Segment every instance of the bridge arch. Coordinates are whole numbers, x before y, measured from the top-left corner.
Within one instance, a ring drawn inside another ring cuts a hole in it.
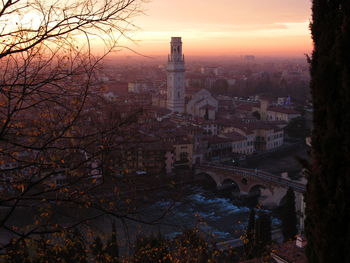
[[[259,194],[258,199],[259,203],[264,206],[271,207],[278,205],[285,194],[288,187],[292,187],[296,192],[305,193],[305,184],[295,182],[281,178],[272,174],[265,172],[259,170],[257,174],[257,170],[245,168],[238,168],[225,165],[221,165],[208,163],[204,163],[195,167],[195,174],[205,174],[211,177],[217,187],[220,188],[225,179],[229,178],[239,186],[240,191],[240,195]]]
[[[261,196],[262,194],[262,190],[265,190],[266,188],[267,187],[262,184],[258,183],[259,184],[255,184],[249,187],[248,194],[251,195]]]
[[[213,183],[214,181],[216,185],[216,187],[220,187],[221,186],[221,182],[219,177],[216,175],[217,174],[209,171],[204,171],[206,172],[201,172],[199,173],[207,177],[212,179]]]
[[[231,177],[223,177],[214,172],[206,171],[201,171],[200,174],[201,174],[212,179],[213,182],[215,182],[216,186],[217,189],[230,188],[232,188],[234,193],[236,194],[240,194],[241,192],[241,185],[239,181],[237,181]]]
[[[231,178],[225,178],[221,183],[221,187],[225,189],[229,189],[228,188],[232,189],[234,193],[239,194],[241,191],[240,186],[236,181]]]

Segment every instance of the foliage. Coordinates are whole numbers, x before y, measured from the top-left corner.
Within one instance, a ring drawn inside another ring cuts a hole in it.
[[[255,252],[258,257],[262,256],[268,247],[271,243],[272,240],[271,235],[271,218],[270,214],[263,212],[262,213],[261,212],[256,220],[255,227]]]
[[[269,255],[269,247],[272,241],[271,234],[271,217],[269,213],[263,212],[259,212],[258,217],[256,217],[255,209],[251,209],[249,216],[248,225],[245,233],[242,237],[243,243],[244,243],[243,248],[242,260],[249,260],[255,258],[264,258]]]
[[[280,208],[282,224],[282,230],[285,242],[291,239],[295,239],[295,237],[297,233],[297,217],[295,209],[295,195],[293,189],[289,188],[288,189],[286,194],[283,198],[281,202],[281,206]]]
[[[253,207],[250,211],[247,228],[246,231],[245,235],[243,236],[244,250],[244,259],[248,259],[247,260],[254,258],[255,256],[254,245],[255,247],[255,222],[256,224],[255,215],[255,210]]]
[[[179,263],[195,263],[220,262],[224,263],[235,262],[237,259],[236,251],[230,247],[225,250],[218,249],[215,245],[208,242],[201,232],[196,229],[189,229],[173,239],[165,239],[161,234],[141,237],[136,238],[133,255],[129,256],[119,257],[114,249],[112,253],[108,244],[111,240],[115,240],[116,235],[112,233],[110,238],[107,239],[106,246],[99,236],[95,236],[89,246],[86,246],[87,243],[79,232],[75,231],[64,233],[60,233],[49,239],[45,236],[27,242],[23,240],[19,242],[12,242],[13,246],[7,248],[6,262],[17,263],[49,263],[53,262],[62,263],[72,263],[97,262],[95,263],[137,262],[148,263],[146,262]]]
[[[285,128],[286,133],[291,137],[302,138],[304,139],[305,138],[309,136],[310,136],[311,132],[307,126],[306,127],[306,122],[304,117],[298,117],[293,119],[292,119]]]
[[[158,236],[152,235],[145,237],[138,237],[136,241],[135,247],[135,251],[133,259],[134,262],[144,263],[161,262],[170,262],[169,247],[169,243],[159,234]]]
[[[201,235],[197,228],[192,230],[185,230],[182,235],[179,236],[174,240],[176,249],[174,254],[174,258],[175,258],[181,262],[208,262],[213,257],[212,252],[214,252],[215,248],[212,249],[208,243]]]
[[[234,96],[245,97],[254,96],[258,94],[262,95],[271,96],[285,97],[289,96],[293,98],[293,101],[305,102],[305,98],[309,97],[308,87],[308,83],[302,80],[294,80],[286,81],[282,79],[280,74],[274,74],[265,72],[259,76],[250,76],[248,75],[246,79],[238,79],[235,85],[229,88],[229,95]]]
[[[306,251],[310,263],[339,262],[348,262],[350,258],[350,230],[349,226],[350,218],[350,201],[348,197],[350,186],[349,148],[350,144],[349,136],[350,118],[350,94],[349,90],[350,84],[349,50],[350,42],[350,2],[344,0],[336,1],[314,0],[312,8],[313,13],[312,18],[311,29],[314,46],[311,63],[311,88],[314,110],[314,128],[312,138],[312,162],[305,199],[306,203],[306,216],[305,227],[308,243]]]
[[[219,79],[215,81],[210,91],[212,94],[216,94],[227,95],[228,90],[229,86],[227,80],[225,79]]]
[[[31,261],[29,258],[29,254],[26,242],[23,240],[19,241],[21,242],[15,242],[17,241],[13,239],[10,243],[6,250],[6,256],[5,258],[6,262],[13,263],[30,263]]]
[[[87,263],[87,258],[85,242],[83,236],[76,229],[75,231],[67,234],[62,245],[62,247],[59,251],[59,258],[64,262],[71,263],[69,262],[80,263]]]
[[[118,244],[116,238],[116,232],[112,230],[112,233],[105,246],[99,235],[95,237],[93,242],[88,246],[86,240],[81,233],[75,229],[74,231],[58,233],[54,236],[47,235],[43,235],[38,238],[26,241],[24,240],[18,241],[12,240],[11,245],[7,247],[6,255],[2,258],[7,262],[20,263],[18,262],[31,263],[49,263],[53,262],[64,263],[85,263],[89,262],[104,263],[114,263],[119,262]]]
[[[98,236],[94,238],[94,240],[90,246],[91,255],[96,263],[114,263],[119,262],[119,250],[117,236],[115,223],[113,220],[112,226],[112,230],[110,238],[107,240],[107,244],[105,246],[103,243],[100,237]]]
[[[99,236],[97,236],[94,240],[92,244],[90,245],[90,249],[94,260],[95,260],[96,263],[100,263],[104,262],[105,258],[104,244]]]
[[[161,235],[141,238],[140,237],[136,243],[136,249],[132,261],[137,262],[160,262],[167,263],[165,262],[190,263],[225,262],[232,262],[236,257],[234,250],[230,249],[224,251],[217,248],[214,244],[210,244],[197,229],[189,229],[182,232],[182,234],[171,240],[164,239]]]
[[[96,1],[82,0],[49,2],[42,0],[7,0],[0,4],[0,87],[0,231],[6,236],[0,245],[0,254],[6,253],[7,249],[15,246],[14,242],[22,245],[43,236],[50,241],[55,233],[65,233],[107,213],[118,218],[126,219],[133,208],[130,204],[126,207],[123,200],[118,199],[118,207],[115,202],[117,192],[112,199],[103,198],[98,194],[102,186],[112,185],[109,171],[114,171],[119,165],[117,150],[132,134],[126,128],[139,113],[138,109],[124,116],[119,113],[110,114],[112,106],[99,96],[98,73],[101,60],[109,53],[118,47],[118,40],[134,27],[131,23],[133,17],[141,12],[140,5],[144,0],[110,0]],[[97,55],[91,52],[91,43],[100,45],[101,49]],[[78,246],[84,246],[82,242],[70,240]],[[68,254],[74,252],[66,250]]]
[[[254,111],[252,114],[252,116],[256,118],[257,120],[261,120],[261,116],[259,112],[258,111]]]
[[[117,239],[116,226],[115,221],[113,221],[112,226],[112,233],[110,239],[107,241],[106,250],[107,257],[111,260],[108,261],[112,263],[114,262],[118,262],[119,254],[119,249]]]

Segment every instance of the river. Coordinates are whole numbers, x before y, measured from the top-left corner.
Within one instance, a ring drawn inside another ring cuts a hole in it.
[[[207,239],[216,243],[220,243],[239,239],[246,228],[252,202],[243,201],[234,197],[231,190],[217,191],[214,185],[190,185],[178,188],[160,190],[149,193],[153,198],[146,203],[142,202],[138,205],[137,213],[129,215],[134,218],[148,221],[152,221],[161,217],[161,219],[156,221],[153,225],[127,220],[116,220],[119,246],[121,250],[121,254],[129,254],[132,250],[133,245],[137,236],[146,236],[152,234],[161,234],[167,238],[173,238],[180,234],[183,230],[197,228],[205,235]],[[111,230],[111,224],[114,219],[109,216],[104,216],[91,223],[94,229],[94,236],[99,235],[102,239],[109,238]],[[272,217],[272,229],[278,229],[281,223],[278,219]],[[12,236],[6,232],[0,231],[1,241],[7,240]],[[15,216],[16,221],[20,220],[20,225],[24,225],[28,223],[22,216],[19,216]],[[259,208],[257,214],[263,211],[268,212],[270,211]],[[277,235],[274,239],[278,239],[281,235]],[[56,219],[61,222],[64,219]],[[236,240],[233,244],[237,244]]]
[[[197,186],[186,186],[182,191],[181,198],[175,198],[170,197],[169,193],[162,192],[158,192],[159,200],[143,208],[142,215],[143,219],[148,218],[148,219],[160,217],[166,211],[166,215],[160,221],[160,223],[153,226],[130,222],[126,224],[119,224],[118,231],[121,248],[125,246],[128,239],[131,247],[136,236],[142,236],[160,233],[167,238],[173,238],[180,234],[184,230],[197,227],[210,240],[218,243],[236,240],[243,234],[247,226],[250,209],[247,202],[234,198],[230,191],[217,191],[212,188]],[[279,219],[272,217],[272,229],[275,229],[273,239],[279,239],[280,235],[278,230],[281,224]],[[106,225],[104,228],[107,233],[110,228],[110,218],[105,217],[101,223]],[[269,212],[271,211],[260,208],[256,212]]]

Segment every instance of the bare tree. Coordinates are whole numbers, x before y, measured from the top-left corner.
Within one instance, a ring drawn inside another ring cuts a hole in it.
[[[118,164],[113,161],[115,151],[131,137],[129,125],[139,113],[137,109],[127,117],[115,112],[111,119],[108,105],[98,95],[96,72],[102,59],[109,53],[119,47],[118,40],[122,37],[128,38],[127,31],[135,29],[131,18],[141,13],[143,0],[75,0],[71,1],[17,0],[7,0],[0,3],[0,196],[0,232],[14,238],[17,242],[40,235],[63,232],[106,214],[122,219],[144,221],[131,215],[134,210],[127,200],[120,199],[117,191],[105,191],[105,182],[109,180],[107,171],[113,170]],[[0,253],[4,253],[4,249],[10,245],[10,241],[5,238],[0,241]],[[96,54],[91,51],[96,40],[102,43]],[[56,219],[58,214],[63,217],[70,217],[69,221]],[[112,202],[118,197],[118,203]]]

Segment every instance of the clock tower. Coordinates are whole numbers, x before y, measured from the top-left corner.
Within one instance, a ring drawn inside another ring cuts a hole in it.
[[[182,53],[182,44],[181,37],[172,37],[170,44],[170,55],[168,55],[167,78],[167,108],[173,112],[177,112],[182,113],[185,111],[185,98],[184,100],[185,92],[185,79],[184,75],[185,71],[184,55]]]

